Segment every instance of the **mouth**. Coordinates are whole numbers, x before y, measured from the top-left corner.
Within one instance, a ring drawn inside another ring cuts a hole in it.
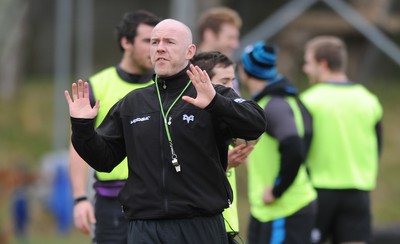
[[[162,57],[158,57],[157,59],[156,57],[156,62],[159,61],[169,61],[167,59]]]

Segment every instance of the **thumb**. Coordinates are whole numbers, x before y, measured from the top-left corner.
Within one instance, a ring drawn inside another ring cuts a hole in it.
[[[195,105],[195,99],[191,97],[187,96],[182,96],[182,99],[187,102],[191,104]]]
[[[89,220],[91,224],[95,224],[96,223],[96,219],[94,213],[94,211],[90,211],[89,214]]]
[[[100,105],[100,100],[96,100],[96,102],[93,108],[95,111],[97,115]]]

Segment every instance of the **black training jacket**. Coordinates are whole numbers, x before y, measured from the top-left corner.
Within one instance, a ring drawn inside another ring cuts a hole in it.
[[[232,191],[225,175],[229,142],[233,138],[241,138],[254,141],[265,131],[266,123],[263,111],[255,102],[241,98],[231,89],[219,85],[215,86],[217,93],[212,102],[204,110],[179,99],[171,110],[168,117],[170,133],[174,149],[181,167],[181,172],[177,172],[171,162],[171,151],[166,132],[155,85],[144,88],[134,90],[112,107],[99,128],[94,130],[94,120],[71,118],[72,128],[72,142],[76,150],[85,161],[96,170],[109,172],[127,155],[129,176],[119,196],[126,217],[130,219],[146,219],[183,218],[214,215],[223,211],[232,200]],[[189,81],[186,68],[175,76],[157,80],[165,113]],[[184,94],[196,98],[196,90],[191,83]]]

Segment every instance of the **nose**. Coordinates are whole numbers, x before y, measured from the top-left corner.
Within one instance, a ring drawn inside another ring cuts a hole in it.
[[[156,48],[157,52],[160,52],[165,50],[165,47],[163,42],[159,42]]]

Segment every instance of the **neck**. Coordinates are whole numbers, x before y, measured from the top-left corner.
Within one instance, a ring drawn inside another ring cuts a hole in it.
[[[198,49],[198,53],[202,52],[206,52],[215,51],[215,49],[212,45],[208,45],[208,44],[204,42],[200,44],[199,43]]]
[[[126,72],[132,74],[144,74],[150,71],[151,70],[144,67],[141,67],[134,63],[130,58],[126,57],[124,57],[128,54],[125,54],[120,63],[120,67]]]
[[[248,78],[250,79],[247,82],[247,86],[250,93],[251,94],[255,94],[263,90],[268,83],[268,82],[265,81],[252,78]]]
[[[322,74],[320,80],[323,82],[328,82],[332,81],[339,82],[346,82],[348,81],[348,77],[342,72],[328,72],[330,73]]]

